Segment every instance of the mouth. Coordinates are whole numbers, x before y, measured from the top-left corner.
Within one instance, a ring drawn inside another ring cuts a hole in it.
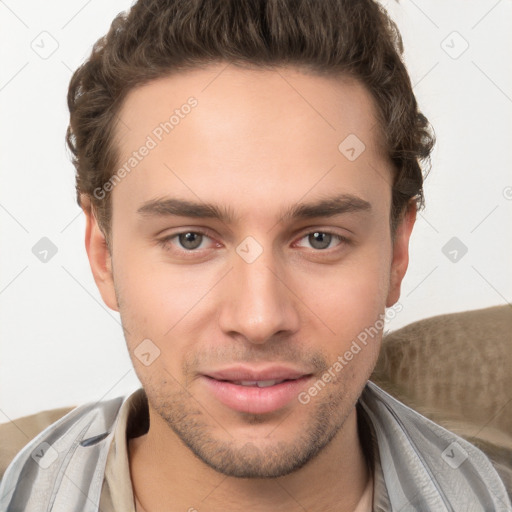
[[[265,376],[257,376],[257,372],[238,369],[227,372],[216,372],[201,376],[201,380],[210,394],[220,403],[235,411],[256,414],[263,414],[277,411],[292,403],[313,377],[311,373],[307,374],[299,372],[286,370],[267,370]],[[282,375],[269,375],[273,372],[276,374],[280,372]]]
[[[231,382],[234,384],[242,386],[247,386],[263,388],[273,386],[289,380],[297,380],[295,379],[281,379],[277,380],[276,379],[272,380],[249,381],[230,381],[224,380],[224,382]]]

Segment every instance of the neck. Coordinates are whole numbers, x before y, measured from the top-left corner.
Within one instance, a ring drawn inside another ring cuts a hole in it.
[[[206,509],[211,512],[232,512],[247,508],[253,512],[303,510],[314,512],[340,511],[353,511],[360,499],[369,480],[370,475],[358,434],[356,409],[354,408],[342,427],[333,439],[318,455],[297,471],[282,477],[267,479],[262,478],[254,479],[230,477],[217,472],[198,459],[181,441],[160,417],[150,410],[151,426],[147,434],[129,441],[130,470],[134,492],[142,506],[142,512],[151,512],[156,510],[181,511],[185,510],[200,511]]]

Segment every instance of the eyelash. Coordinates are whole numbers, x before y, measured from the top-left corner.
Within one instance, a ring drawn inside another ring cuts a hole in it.
[[[347,244],[345,245],[351,244],[351,240],[344,236],[331,231],[319,230],[313,230],[302,235],[299,240],[303,239],[314,233],[321,233],[327,235],[331,235],[339,240],[341,242],[334,247],[325,249],[316,249],[312,248],[311,250],[318,253],[329,253],[337,249],[340,245]],[[165,249],[167,249],[172,240],[184,234],[192,233],[210,238],[212,238],[207,232],[200,230],[184,230],[165,237],[159,240],[158,243]],[[181,252],[192,256],[202,251],[200,249],[193,249],[189,250],[185,249],[177,249]]]

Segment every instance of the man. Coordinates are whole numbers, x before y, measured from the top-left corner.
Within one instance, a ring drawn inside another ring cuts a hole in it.
[[[421,160],[427,160],[434,141],[427,120],[419,111],[401,56],[401,38],[383,10],[373,1],[326,0],[321,2],[226,0],[139,0],[127,14],[116,17],[107,36],[96,44],[89,59],[72,77],[68,98],[71,117],[67,138],[77,171],[77,198],[87,217],[86,246],[92,272],[106,305],[120,313],[129,352],[143,387],[129,397],[78,407],[42,432],[19,453],[5,473],[0,489],[1,510],[161,511],[229,511],[509,510],[511,505],[502,482],[486,456],[470,444],[420,416],[368,382],[379,353],[385,309],[396,307],[408,261],[408,243],[422,196]]]

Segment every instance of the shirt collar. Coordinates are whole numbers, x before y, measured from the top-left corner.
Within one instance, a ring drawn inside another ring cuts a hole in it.
[[[147,397],[143,388],[139,388],[126,398],[121,407],[119,412],[112,442],[107,459],[99,509],[105,512],[122,510],[124,512],[136,512],[130,472],[128,445],[128,439],[144,434],[149,429],[149,415]]]

